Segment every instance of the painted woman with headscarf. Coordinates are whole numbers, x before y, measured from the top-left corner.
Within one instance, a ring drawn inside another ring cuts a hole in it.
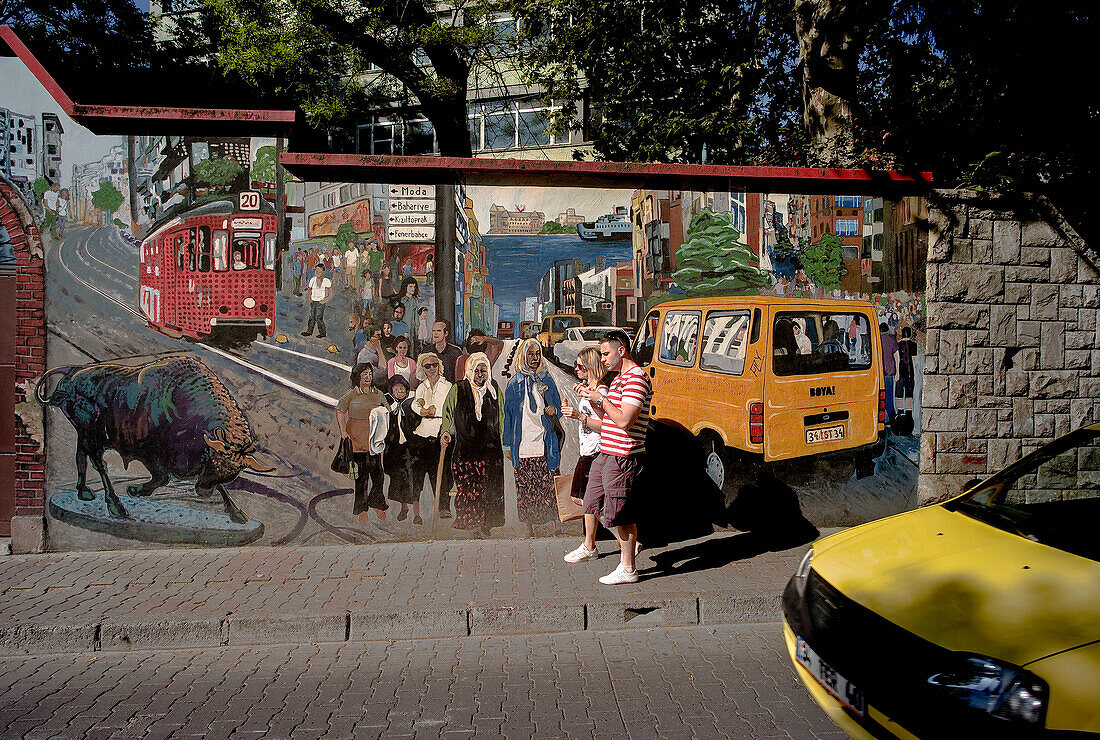
[[[420,416],[412,411],[411,384],[401,375],[395,375],[389,379],[388,392],[390,399],[390,417],[383,459],[383,468],[390,478],[387,499],[402,505],[396,519],[402,521],[407,518],[409,505],[413,507],[413,523],[418,525],[423,523],[420,513],[420,490],[414,491],[411,482],[411,460],[410,445],[414,432],[420,421]]]
[[[454,501],[455,515],[454,528],[476,531],[480,537],[488,537],[492,528],[504,525],[504,501],[503,462],[501,439],[504,417],[499,386],[491,377],[491,365],[485,353],[477,352],[467,358],[464,378],[452,386],[443,408],[441,443],[446,446],[454,442],[452,469],[457,489]]]
[[[553,480],[560,463],[560,441],[555,421],[560,408],[560,394],[549,372],[539,342],[533,338],[522,342],[513,359],[513,375],[506,389],[503,446],[509,449],[515,473],[519,519],[526,525],[529,537],[533,532],[532,526],[558,520]]]

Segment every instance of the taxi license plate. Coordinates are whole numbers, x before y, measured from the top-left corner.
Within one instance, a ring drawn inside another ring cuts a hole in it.
[[[835,426],[806,430],[806,440],[807,444],[811,444],[820,443],[844,439],[844,425],[837,425]]]
[[[837,672],[814,652],[802,638],[796,636],[796,657],[798,661],[827,691],[845,706],[859,717],[863,718],[865,711],[865,702],[862,690],[855,686]]]

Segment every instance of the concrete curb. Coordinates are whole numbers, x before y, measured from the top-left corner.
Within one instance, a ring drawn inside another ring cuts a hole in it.
[[[157,619],[148,615],[142,620],[108,617],[97,623],[78,625],[51,623],[10,623],[0,627],[0,655],[206,648],[228,646],[410,640],[600,630],[638,629],[659,626],[680,626],[778,622],[781,616],[779,595],[717,593],[682,596],[575,602],[561,600],[479,604],[412,610],[402,612],[365,610],[307,614],[285,614]]]

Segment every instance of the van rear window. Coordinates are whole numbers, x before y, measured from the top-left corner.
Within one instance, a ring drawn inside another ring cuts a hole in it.
[[[812,375],[829,372],[867,370],[872,366],[871,325],[866,315],[856,313],[815,311],[778,312],[775,317],[772,340],[773,370],[777,376]]]

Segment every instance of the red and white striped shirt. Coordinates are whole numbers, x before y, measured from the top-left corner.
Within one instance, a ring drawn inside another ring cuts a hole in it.
[[[640,407],[641,411],[629,430],[622,430],[605,415],[600,437],[600,451],[607,454],[625,457],[642,454],[644,450],[645,435],[650,420],[649,405],[652,390],[649,379],[641,367],[636,366],[619,375],[611,384],[607,398],[617,408]]]

